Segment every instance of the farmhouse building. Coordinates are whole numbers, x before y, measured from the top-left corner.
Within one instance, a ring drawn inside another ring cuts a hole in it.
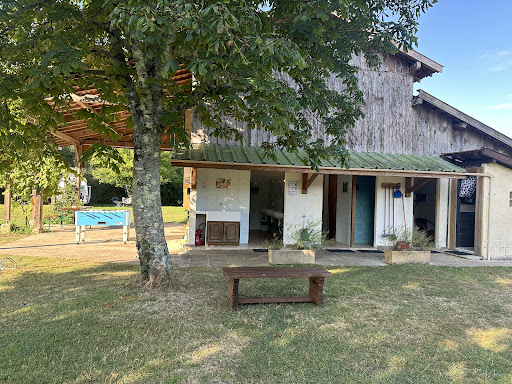
[[[301,153],[295,154],[277,150],[275,160],[264,157],[260,145],[274,140],[269,133],[249,130],[243,123],[229,122],[243,134],[243,143],[213,137],[190,112],[185,116],[192,140],[192,148],[174,154],[174,165],[185,167],[184,204],[190,211],[189,227],[187,231],[188,245],[195,245],[195,233],[198,228],[204,229],[207,244],[248,244],[260,240],[272,232],[283,238],[285,244],[291,244],[297,229],[308,225],[328,232],[328,236],[338,243],[352,247],[378,247],[386,245],[386,235],[395,228],[418,226],[431,234],[438,249],[467,249],[486,259],[512,258],[512,238],[505,233],[512,223],[512,139],[421,90],[414,97],[413,84],[428,76],[441,72],[442,66],[417,52],[409,51],[383,57],[379,70],[369,68],[362,57],[353,58],[359,68],[358,79],[366,101],[364,115],[347,134],[347,146],[350,153],[349,170],[326,160],[317,172],[303,165]],[[314,138],[330,139],[318,124]],[[327,80],[334,89],[343,87],[340,80],[334,78]]]

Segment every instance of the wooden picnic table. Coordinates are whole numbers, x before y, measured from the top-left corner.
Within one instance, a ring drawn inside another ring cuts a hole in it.
[[[323,294],[324,278],[333,275],[321,267],[226,267],[222,269],[224,275],[228,280],[228,303],[233,311],[238,311],[238,304],[260,303],[311,302],[318,306],[323,306]],[[309,278],[309,293],[307,297],[271,297],[243,298],[239,297],[239,280],[246,278],[297,278],[300,277],[305,277]]]

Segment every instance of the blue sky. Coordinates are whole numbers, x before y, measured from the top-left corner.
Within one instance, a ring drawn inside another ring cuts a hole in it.
[[[440,1],[427,11],[420,19],[419,34],[419,45],[415,49],[443,66],[443,72],[424,79],[420,83],[415,85],[415,89],[422,89],[476,119],[507,135],[512,138],[512,0],[438,0]]]

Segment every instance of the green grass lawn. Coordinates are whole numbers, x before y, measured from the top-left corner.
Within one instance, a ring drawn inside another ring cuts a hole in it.
[[[137,282],[137,267],[123,264],[95,264],[72,260],[17,257],[18,271],[4,271],[0,276],[0,383],[396,383],[512,383],[512,268],[457,268],[426,266],[393,266],[378,268],[336,268],[325,283],[325,305],[322,309],[309,304],[294,304],[242,306],[238,313],[231,313],[226,302],[227,283],[219,269],[209,268],[178,269],[174,273],[174,290],[144,293]],[[306,290],[306,281],[299,279],[242,281],[240,289],[244,295],[296,295]]]
[[[164,222],[169,223],[186,223],[188,220],[188,213],[183,207],[179,206],[163,206],[162,211]],[[25,217],[20,206],[13,208],[12,215],[12,222],[20,225],[24,225]],[[116,208],[114,204],[104,204],[100,205],[94,205],[94,209],[127,209],[132,210],[131,207]],[[50,215],[51,207],[48,205],[43,205],[43,215]],[[0,216],[2,219],[0,223],[4,223],[3,219],[4,205],[0,203]],[[29,212],[29,220],[31,217],[30,210]],[[133,221],[133,213],[132,215],[132,223]]]

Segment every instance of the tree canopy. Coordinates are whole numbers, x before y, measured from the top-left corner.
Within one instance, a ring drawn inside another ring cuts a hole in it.
[[[364,54],[370,65],[378,65],[378,53],[411,47],[420,14],[437,0],[329,0],[297,1],[205,0],[199,1],[171,0],[47,0],[8,0],[0,2],[0,103],[7,107],[0,109],[0,121],[7,122],[0,127],[0,140],[22,140],[23,145],[43,144],[44,133],[64,122],[57,108],[67,108],[76,90],[94,87],[105,104],[101,113],[96,115],[81,110],[77,114],[89,119],[89,126],[108,137],[117,135],[106,124],[120,108],[128,108],[134,130],[134,214],[142,276],[152,285],[170,274],[170,260],[161,222],[159,187],[159,147],[163,131],[175,135],[178,145],[187,145],[188,139],[184,126],[183,115],[187,108],[219,137],[240,138],[240,133],[225,122],[231,119],[246,122],[248,128],[270,131],[278,141],[262,145],[270,151],[275,146],[290,150],[305,149],[309,156],[308,163],[314,168],[322,157],[337,155],[342,161],[345,154],[345,133],[362,114],[363,97],[358,88],[355,68],[349,63],[354,54]],[[328,146],[321,140],[312,140],[312,113],[334,140]],[[172,76],[181,67],[193,73],[193,85],[174,82]],[[31,116],[23,123],[15,123],[8,106],[17,103],[25,116]],[[331,76],[339,77],[346,87],[341,91],[331,90],[325,80]],[[54,105],[47,104],[45,98],[51,97]]]
[[[133,155],[131,150],[127,149],[119,149],[120,161],[116,162],[114,168],[112,163],[104,164],[102,157],[93,156],[86,166],[87,171],[96,179],[101,183],[113,185],[124,189],[127,197],[132,195],[133,177]],[[171,182],[177,184],[181,184],[183,175],[177,168],[171,166],[172,152],[163,152],[161,155],[160,182],[164,184]]]

